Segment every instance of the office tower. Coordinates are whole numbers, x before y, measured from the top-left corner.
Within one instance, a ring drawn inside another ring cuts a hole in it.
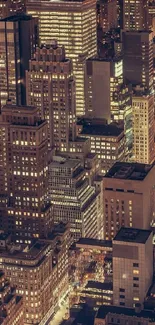
[[[123,29],[126,30],[133,30],[137,31],[140,30],[144,30],[148,29],[148,1],[146,0],[139,0],[135,1],[129,0],[123,0]]]
[[[99,13],[98,22],[99,26],[102,28],[103,32],[107,32],[111,29],[113,28],[117,28],[118,27],[117,14],[117,0],[100,0],[98,4],[99,9]]]
[[[98,223],[101,220],[98,220],[97,202],[97,197],[98,193],[95,189],[95,187],[89,185],[88,180],[85,176],[85,170],[81,164],[80,160],[74,159],[67,159],[59,157],[56,157],[54,161],[50,164],[49,169],[49,198],[53,207],[53,214],[55,223],[59,223],[61,221],[66,222],[70,222],[71,232],[75,240],[79,239],[81,237],[85,237],[98,238]],[[102,217],[103,220],[103,214]]]
[[[130,86],[124,84],[123,71],[123,61],[122,57],[118,56],[113,55],[109,54],[107,57],[103,58],[93,57],[87,60],[86,63],[85,91],[86,103],[86,117],[106,119],[108,122],[113,121],[122,121],[124,124],[127,145],[131,150],[132,142],[132,124],[131,119],[132,115],[131,102],[131,91]]]
[[[37,35],[36,30],[36,20],[30,16],[26,15],[16,15],[18,16],[8,17],[0,21],[0,80],[0,102],[1,106],[6,104],[7,99],[11,100],[12,104],[25,104],[26,97],[25,90],[25,71],[28,67],[29,60],[33,54],[35,50],[36,39]]]
[[[121,228],[116,236],[113,241],[113,304],[117,306],[134,307],[136,303],[140,303],[142,305],[152,281],[153,275],[153,247],[152,240],[153,236],[151,231],[133,228]]]
[[[128,323],[130,325],[137,323],[141,323],[141,325],[149,325],[149,324],[154,322],[155,313],[151,310],[144,310],[141,305],[137,303],[136,305],[135,303],[135,308],[127,308],[129,307],[124,308],[123,306],[108,306],[104,305],[99,308],[97,313],[96,313],[94,321],[94,325],[113,325],[117,323],[118,324]]]
[[[49,240],[40,240],[36,241],[30,245],[28,239],[28,245],[22,244],[15,245],[11,242],[5,245],[5,247],[0,249],[2,267],[6,275],[7,279],[11,282],[13,286],[16,286],[16,293],[23,296],[24,316],[24,322],[19,324],[29,325],[34,324],[34,325],[45,324],[58,308],[61,303],[62,298],[66,295],[69,286],[68,279],[68,249],[70,237],[68,227],[62,224],[57,226],[57,229],[53,229]]]
[[[36,237],[46,237],[50,228],[52,223],[51,218],[51,208],[47,201],[48,183],[48,170],[47,123],[39,118],[39,112],[37,108],[26,106],[21,106],[7,105],[2,107],[2,112],[0,116],[0,143],[1,147],[0,164],[0,177],[1,183],[0,192],[1,200],[6,198],[7,212],[7,217],[5,220],[5,215],[1,214],[1,220],[2,230],[5,225],[7,231],[15,235],[16,235],[17,240],[19,236],[24,242],[24,239]]]
[[[122,31],[122,37],[124,57],[124,74],[125,80],[129,81],[134,85],[141,85],[149,90],[153,88],[153,36],[151,31]]]
[[[112,239],[116,234],[121,227],[121,226],[128,227],[132,227],[144,229],[149,229],[153,218],[154,202],[154,188],[155,166],[137,163],[116,162],[110,170],[103,179],[103,197],[104,217],[105,215],[104,224],[104,239]]]
[[[125,161],[126,157],[126,152],[125,143],[126,145],[125,137],[123,129],[115,125],[110,124],[108,125],[101,123],[103,124],[98,124],[92,121],[92,124],[88,123],[90,124],[83,126],[80,134],[78,135],[81,137],[85,137],[90,138],[91,144],[91,153],[94,153],[98,155],[98,157],[101,161],[101,171],[102,175],[105,175],[113,165],[116,161]]]
[[[142,89],[137,87],[134,91],[132,98],[133,121],[133,148],[134,160],[137,162],[141,163],[150,164],[154,161],[155,155],[154,132],[154,95],[147,92]]]
[[[70,59],[66,59],[65,54],[65,50],[63,46],[59,47],[54,40],[52,45],[46,46],[42,46],[36,49],[35,58],[29,61],[29,71],[26,71],[27,104],[35,106],[39,108],[40,115],[42,119],[46,119],[48,122],[49,136],[49,147],[55,147],[56,151],[69,151],[69,141],[73,141],[76,135],[75,114],[75,83],[72,70],[72,64]]]
[[[0,324],[3,325],[13,325],[11,324],[18,325],[23,325],[24,323],[24,315],[23,301],[22,297],[17,295],[16,293],[15,286],[13,289],[11,286],[3,271],[1,269],[0,274],[0,297],[1,301],[0,308]],[[5,236],[3,235],[4,234],[0,235],[0,240],[1,242],[1,237]]]
[[[66,57],[72,59],[73,63],[73,70],[76,80],[76,114],[82,116],[85,112],[84,85],[84,71],[85,59],[96,54],[97,52],[96,20],[96,0],[70,1],[52,1],[47,0],[43,2],[41,0],[37,1],[27,0],[27,12],[33,16],[39,18],[39,27],[41,44],[50,44],[52,39],[57,39],[59,46],[65,46],[66,53]]]

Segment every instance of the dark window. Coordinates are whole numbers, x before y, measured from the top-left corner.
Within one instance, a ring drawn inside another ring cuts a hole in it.
[[[120,306],[125,306],[125,303],[124,302],[120,302]]]
[[[134,282],[133,287],[138,288],[139,286],[139,284],[135,284]]]
[[[139,278],[137,277],[133,277],[134,282],[135,281],[139,281]]]
[[[125,289],[121,288],[118,290],[121,292],[125,292]]]
[[[120,298],[123,299],[126,297],[124,295],[120,295]]]
[[[139,267],[139,264],[137,263],[133,263],[133,267]]]
[[[113,191],[113,188],[107,188],[106,186],[105,190]]]
[[[124,192],[124,189],[116,189],[116,191],[120,192]]]

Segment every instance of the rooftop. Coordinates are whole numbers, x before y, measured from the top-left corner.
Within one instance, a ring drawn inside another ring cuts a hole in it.
[[[128,242],[138,243],[145,244],[147,240],[151,234],[152,233],[151,230],[147,230],[132,228],[126,228],[122,227],[118,232],[117,234],[113,240],[113,242],[117,241]]]
[[[107,56],[101,57],[96,56],[88,58],[87,61],[92,61],[107,62],[118,62],[122,60],[122,56],[118,56],[114,54],[116,53],[113,51],[111,51]]]
[[[1,19],[0,20],[1,21],[15,22],[20,21],[24,21],[22,20],[27,21],[33,19],[31,15],[28,15],[23,13],[23,14],[11,16]]]
[[[85,287],[86,289],[90,289],[91,287],[91,289],[104,290],[108,290],[112,291],[113,289],[113,284],[110,282],[104,282],[92,281],[88,281],[87,285]]]
[[[129,316],[134,316],[139,317],[148,318],[153,321],[155,321],[155,312],[148,310],[143,310],[139,312],[136,312],[134,308],[119,307],[115,306],[108,306],[104,305],[100,307],[97,313],[96,318],[98,318],[105,319],[105,318],[108,313],[119,314]]]
[[[24,113],[26,112],[30,113],[28,112],[32,112],[39,111],[37,110],[39,109],[34,106],[29,106],[19,105],[15,105],[10,103],[5,105],[2,108],[2,112],[5,111],[10,110],[14,112],[15,114],[16,112],[20,113],[20,111],[24,111]]]
[[[84,126],[82,131],[81,134],[86,135],[96,135],[105,136],[109,137],[118,136],[123,132],[123,129],[118,127],[119,126],[113,125],[103,125],[105,124],[100,125],[96,124],[97,125],[88,125]]]
[[[90,238],[81,238],[76,242],[76,246],[81,245],[95,246],[102,247],[110,247],[111,249],[112,245],[112,241],[108,240],[102,240]]]
[[[132,180],[143,181],[151,169],[152,167],[152,165],[136,163],[118,162],[116,162],[107,173],[104,177],[107,178],[126,179]]]
[[[50,165],[51,168],[57,167],[70,168],[74,169],[75,168],[80,164],[80,160],[79,159],[75,159],[65,158],[59,156],[55,156],[53,159],[53,160]]]

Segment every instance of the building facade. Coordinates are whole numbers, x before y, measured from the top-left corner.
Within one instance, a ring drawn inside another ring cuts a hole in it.
[[[126,81],[131,82],[133,86],[140,85],[148,90],[152,90],[153,86],[153,35],[151,31],[144,30],[140,31],[122,31],[122,37],[124,57],[124,77]]]
[[[150,165],[136,163],[116,162],[109,172],[104,176],[103,181],[103,197],[104,219],[104,239],[112,239],[117,234],[118,230],[122,227],[132,227],[144,229],[149,229],[154,218],[153,214],[154,212],[154,181],[155,167]]]
[[[59,47],[55,41],[53,41],[53,45],[45,46],[36,49],[35,58],[29,61],[29,71],[26,72],[27,105],[38,106],[41,118],[47,120],[49,133],[48,138],[48,143],[50,148],[55,147],[56,151],[69,151],[69,141],[74,141],[76,133],[75,122],[75,81],[73,76],[71,60],[65,58],[65,51],[63,46]]]
[[[126,150],[125,146],[126,144],[125,137],[123,129],[120,128],[115,125],[97,124],[96,125],[92,123],[91,125],[87,125],[82,127],[82,130],[79,136],[84,136],[88,138],[90,138],[91,144],[91,152],[97,154],[101,162],[101,175],[105,175],[116,161],[125,161],[126,157]]]
[[[46,237],[52,224],[51,208],[47,201],[48,187],[48,167],[47,122],[40,119],[38,109],[33,107],[8,105],[3,106],[0,118],[0,134],[1,156],[1,166],[0,170],[1,182],[0,192],[1,200],[5,200],[6,204],[7,217],[2,212],[0,225],[1,229],[5,230],[14,234],[17,238],[21,237],[21,241],[40,236]]]
[[[153,237],[151,231],[147,230],[138,229],[132,228],[121,228],[116,236],[113,241],[113,304],[117,306],[131,307],[135,307],[136,302],[142,305],[152,281],[153,277],[153,248],[152,239]]]
[[[11,281],[12,285],[17,287],[17,294],[23,295],[24,317],[23,325],[36,324],[40,324],[40,322],[46,323],[48,320],[58,308],[61,300],[67,294],[68,286],[68,247],[70,243],[69,229],[67,226],[60,224],[51,232],[48,240],[40,240],[24,245],[9,243],[1,250],[1,256],[2,266],[7,278]],[[13,325],[13,323],[9,324]]]
[[[25,70],[28,69],[29,60],[33,54],[35,50],[35,46],[37,41],[36,20],[30,16],[26,15],[17,15],[12,17],[8,17],[0,21],[0,63],[1,61],[0,70],[0,102],[1,106],[6,105],[7,100],[10,100],[12,104],[20,105],[26,103],[25,74]]]
[[[16,292],[15,287],[13,288],[7,280],[3,271],[0,271],[0,298],[1,302],[0,309],[0,324],[3,325],[24,325],[24,313],[23,300],[21,295],[17,295]]]
[[[126,30],[133,30],[137,31],[138,30],[147,30],[149,25],[148,24],[148,3],[150,3],[146,0],[139,0],[135,1],[129,0],[123,0],[123,29]]]
[[[140,91],[138,91],[138,89],[134,91],[132,98],[133,121],[133,152],[135,162],[150,164],[154,161],[155,155],[154,132],[154,95],[146,92]]]
[[[98,223],[103,222],[103,214],[101,216],[99,215],[102,220],[98,220],[97,198],[98,192],[96,191],[94,186],[89,185],[88,179],[86,177],[84,168],[79,160],[75,159],[67,159],[59,157],[56,157],[55,161],[52,162],[49,167],[49,199],[53,207],[53,214],[55,223],[59,223],[61,221],[66,222],[70,222],[71,232],[75,240],[79,239],[81,237],[85,237],[98,238]]]
[[[57,39],[60,46],[65,46],[66,53],[66,57],[73,60],[73,70],[76,80],[76,115],[84,115],[85,111],[84,84],[84,70],[85,60],[89,57],[97,53],[96,19],[96,0],[70,1],[58,1],[52,2],[47,0],[45,1],[30,1],[28,0],[26,5],[28,13],[35,17],[38,17],[39,21],[40,40],[41,44],[50,44],[52,39]]]
[[[124,84],[123,69],[123,61],[122,57],[116,56],[108,56],[105,58],[101,58],[96,57],[88,59],[86,62],[85,90],[86,102],[86,117],[91,118],[105,119],[109,122],[120,122],[120,121],[124,124],[127,146],[131,151],[132,143],[132,125],[131,118],[132,114],[131,97],[131,91],[130,86]]]

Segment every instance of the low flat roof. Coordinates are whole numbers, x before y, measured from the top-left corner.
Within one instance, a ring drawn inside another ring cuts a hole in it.
[[[107,173],[104,177],[107,178],[126,179],[141,181],[143,181],[153,166],[153,165],[144,164],[138,163],[118,162],[116,162]]]
[[[56,160],[51,162],[50,165],[51,168],[59,167],[66,168],[73,168],[73,169],[80,164],[80,160],[79,159],[75,159],[65,158],[64,159]]]
[[[76,243],[76,245],[87,245],[103,247],[112,247],[112,241],[108,240],[102,240],[91,238],[80,238]]]
[[[117,241],[128,242],[138,243],[145,244],[151,233],[152,233],[151,230],[147,230],[134,228],[126,228],[122,227],[118,232],[114,239],[113,238],[113,242]]]
[[[16,22],[19,21],[26,21],[34,19],[31,15],[25,14],[23,13],[19,15],[15,15],[3,18],[4,19],[0,19],[0,21]]]
[[[92,281],[88,281],[87,286],[86,284],[85,288],[90,289],[88,288],[95,289],[104,290],[108,290],[112,291],[113,289],[113,283],[111,282],[104,282]]]
[[[113,306],[111,306],[104,305],[100,307],[97,313],[96,318],[98,318],[105,319],[105,318],[108,313],[119,314],[125,315],[128,316],[134,316],[139,317],[148,318],[152,320],[155,320],[155,312],[148,310],[143,310],[138,313],[137,311],[136,313],[134,308],[121,307]]]
[[[119,136],[123,131],[123,129],[115,125],[106,125],[102,124],[102,125],[97,124],[95,125],[88,125],[84,126],[82,131],[81,134],[84,135],[94,135],[99,136],[97,135],[110,137],[115,136]]]

